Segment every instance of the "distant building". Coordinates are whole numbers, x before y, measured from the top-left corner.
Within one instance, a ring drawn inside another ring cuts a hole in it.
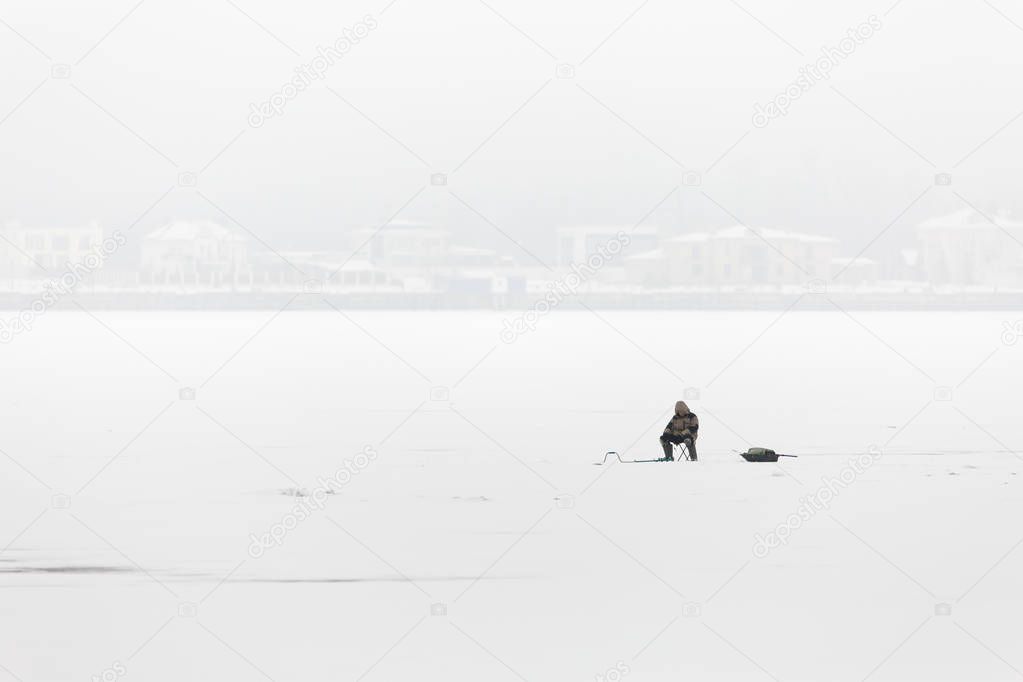
[[[878,279],[890,282],[915,282],[920,283],[926,278],[919,265],[919,251],[915,248],[903,248],[899,249],[880,250],[876,257],[878,262]]]
[[[143,238],[141,248],[140,280],[144,283],[159,284],[173,284],[216,287],[252,283],[252,268],[250,263],[247,240],[240,234],[217,223],[208,221],[175,221],[153,231]]]
[[[102,243],[104,236],[100,227],[95,222],[79,228],[55,228],[27,227],[16,222],[7,224],[0,232],[0,275],[5,279],[46,278],[57,275],[69,263],[81,263],[85,255]]]
[[[669,280],[668,273],[668,262],[664,249],[658,248],[630,255],[623,260],[627,282],[647,288],[656,288],[666,286]]]
[[[491,249],[463,246],[452,246],[449,251],[447,261],[452,267],[461,268],[494,268],[498,267],[500,259],[496,251]]]
[[[664,240],[659,248],[626,257],[626,268],[630,281],[650,286],[708,286],[713,287],[802,284],[812,279],[831,277],[836,241],[822,236],[771,229],[752,229],[738,225],[709,232],[689,233]]]
[[[450,232],[437,228],[428,223],[406,220],[395,220],[380,228],[366,228],[354,230],[350,235],[351,245],[354,257],[363,259],[379,267],[388,268],[430,268],[447,264],[451,243]]]
[[[391,280],[387,272],[364,260],[353,259],[339,265],[339,269],[333,269],[327,275],[327,281],[332,285],[347,289],[370,289],[385,288],[391,286]]]
[[[955,213],[926,220],[919,225],[920,253],[921,266],[932,285],[1004,287],[1023,287],[1023,223],[1012,219],[1004,212],[988,217],[972,209],[964,209]]]
[[[655,249],[658,243],[658,229],[646,227],[635,228],[631,226],[577,226],[558,228],[556,232],[557,240],[557,254],[555,263],[556,267],[563,268],[584,264],[588,258],[610,242],[618,239],[619,232],[627,235],[629,242],[615,258],[617,267],[623,267],[624,258],[631,254],[635,254]]]
[[[836,257],[831,260],[833,276],[839,284],[857,286],[877,283],[880,277],[880,265],[877,261],[863,257]]]
[[[390,286],[390,279],[384,270],[368,262],[365,258],[355,257],[348,253],[329,251],[289,251],[277,253],[267,252],[253,254],[254,285],[276,287],[326,288],[365,289],[375,290]]]
[[[395,220],[380,228],[366,228],[350,232],[350,261],[332,282],[343,285],[365,284],[364,276],[376,283],[416,292],[445,292],[479,296],[500,295],[523,288],[522,278],[508,274],[516,262],[490,249],[457,245],[452,242],[451,233],[430,223],[411,220]]]

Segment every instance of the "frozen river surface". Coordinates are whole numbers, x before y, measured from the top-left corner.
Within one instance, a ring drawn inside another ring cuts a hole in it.
[[[1023,476],[1019,386],[1023,385],[1023,347],[1009,332],[1018,313],[821,313],[553,312],[520,338],[501,338],[501,313],[324,312],[242,313],[48,313],[0,350],[0,500],[0,680],[360,680],[943,680],[1014,680],[1023,676]],[[702,422],[699,463],[592,466],[611,448],[632,460],[659,456],[657,438],[676,400],[685,397]],[[732,452],[755,444],[801,456],[775,464],[746,464]]]

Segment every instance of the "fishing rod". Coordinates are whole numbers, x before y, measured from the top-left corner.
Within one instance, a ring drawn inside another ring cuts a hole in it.
[[[747,451],[743,452],[733,449],[732,452],[740,455],[744,459],[749,462],[777,462],[780,457],[798,458],[798,455],[778,453],[771,449],[759,447],[751,447]],[[592,463],[597,466],[601,466],[606,464],[609,456],[614,456],[618,462],[623,464],[634,463],[648,463],[680,461],[678,458],[667,459],[669,458],[623,460],[619,452],[612,450],[608,450],[605,454],[601,462]]]
[[[606,464],[609,456],[613,455],[617,458],[618,462],[623,464],[628,463],[650,463],[671,461],[664,458],[639,460],[634,459],[632,460],[623,460],[617,451],[610,450],[606,452],[602,461],[593,463],[594,465],[599,466]]]

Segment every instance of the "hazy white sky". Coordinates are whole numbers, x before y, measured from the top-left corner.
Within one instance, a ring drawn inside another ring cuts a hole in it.
[[[852,254],[912,205],[867,255],[911,241],[916,221],[966,204],[1023,210],[1019,197],[1023,99],[1023,6],[1005,0],[826,2],[747,0],[713,2],[550,2],[486,0],[275,3],[264,0],[128,0],[93,2],[0,2],[0,222],[79,224],[95,218],[110,230],[131,225],[159,199],[135,229],[148,230],[171,218],[232,218],[281,249],[336,244],[344,230],[381,224],[393,216],[444,221],[469,242],[508,246],[489,221],[542,253],[553,247],[553,227],[584,223],[635,224],[679,185],[687,169],[702,173],[700,187],[682,187],[647,218],[649,223],[687,230],[741,221],[835,235]],[[314,83],[258,128],[249,124],[251,105],[266,101],[318,53],[369,15],[376,27]],[[881,27],[791,102],[788,113],[759,128],[751,123],[755,104],[767,104],[815,61],[873,14]],[[181,173],[200,172],[196,189],[175,186]],[[939,171],[953,174],[952,188],[933,186]],[[449,173],[447,187],[430,187],[430,175]],[[556,78],[558,64],[573,65],[574,78]]]

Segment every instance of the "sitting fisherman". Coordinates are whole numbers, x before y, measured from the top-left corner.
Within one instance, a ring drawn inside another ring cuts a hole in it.
[[[698,417],[691,412],[684,401],[678,401],[675,405],[675,414],[668,423],[660,437],[665,460],[674,461],[672,444],[684,444],[689,454],[689,459],[697,461],[697,452],[695,444],[698,436],[699,422]]]

